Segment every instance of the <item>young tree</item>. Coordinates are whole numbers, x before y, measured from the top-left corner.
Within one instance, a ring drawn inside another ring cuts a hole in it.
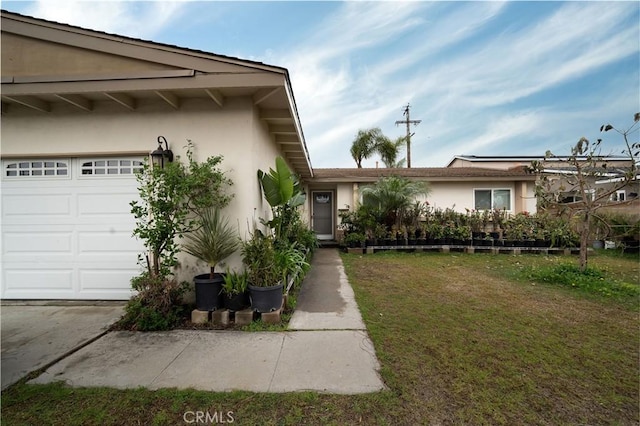
[[[358,168],[362,168],[362,160],[369,158],[377,149],[379,139],[383,136],[381,130],[378,128],[370,128],[372,129],[359,130],[357,135],[352,144],[350,151],[352,156],[355,161]]]
[[[189,141],[187,152],[187,163],[183,163],[179,158],[161,168],[146,162],[141,172],[136,175],[140,199],[130,202],[131,210],[137,224],[132,234],[143,242],[147,251],[140,256],[140,263],[146,266],[146,276],[163,280],[173,274],[173,269],[178,263],[177,256],[180,251],[179,239],[200,227],[201,223],[198,219],[199,214],[210,207],[223,208],[228,205],[232,197],[227,191],[232,182],[219,167],[224,157],[220,156],[211,157],[202,162],[196,162],[193,158],[193,144]]]
[[[580,235],[580,270],[585,271],[588,264],[587,258],[589,239],[593,225],[598,218],[597,212],[602,207],[608,205],[612,196],[638,178],[638,160],[640,153],[640,142],[630,142],[630,135],[638,130],[638,123],[640,119],[640,113],[635,113],[634,122],[629,128],[621,130],[609,124],[601,126],[600,132],[615,131],[622,136],[625,146],[621,153],[623,158],[628,160],[626,167],[611,167],[608,156],[602,156],[602,138],[593,143],[583,136],[571,150],[569,157],[559,157],[547,150],[545,160],[553,159],[562,166],[555,169],[553,175],[549,173],[544,162],[533,161],[531,168],[538,176],[536,187],[536,195],[541,209],[550,208],[566,213],[571,217],[577,218]],[[569,202],[563,199],[563,193],[575,194],[574,200]]]

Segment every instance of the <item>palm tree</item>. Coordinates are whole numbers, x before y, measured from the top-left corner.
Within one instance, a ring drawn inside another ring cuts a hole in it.
[[[406,142],[406,137],[399,137],[393,141],[384,135],[379,138],[376,148],[376,151],[380,154],[382,162],[384,163],[386,168],[399,168],[404,166],[405,159],[397,160],[400,149]]]
[[[427,182],[417,181],[412,181],[403,177],[393,176],[381,178],[372,186],[362,188],[363,204],[380,210],[387,226],[395,224],[399,225],[399,220],[402,216],[403,211],[411,208],[417,196],[426,196],[431,192]]]
[[[370,128],[372,129],[359,130],[357,135],[352,144],[350,151],[352,156],[355,161],[358,168],[362,168],[362,160],[370,157],[375,151],[376,153],[379,140],[383,136],[380,128]]]

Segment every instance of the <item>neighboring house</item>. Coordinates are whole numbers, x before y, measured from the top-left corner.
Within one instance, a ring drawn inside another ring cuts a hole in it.
[[[414,180],[428,182],[431,190],[427,200],[432,207],[444,209],[451,208],[461,213],[467,210],[504,209],[511,213],[536,212],[535,187],[535,176],[522,167],[517,165],[506,169],[473,167],[419,168],[402,168],[398,169],[380,168],[322,169],[314,169],[313,178],[309,180],[309,192],[311,196],[311,225],[320,238],[329,239],[335,238],[341,210],[351,210],[360,203],[360,187],[374,183],[381,177],[394,175]]]
[[[556,180],[561,191],[559,195],[560,200],[567,203],[575,201],[580,196],[576,190],[567,184],[563,184],[564,176],[571,176],[576,170],[568,166],[566,162],[567,157],[546,158],[539,156],[484,156],[460,155],[451,160],[447,167],[485,167],[497,169],[506,169],[520,166],[525,167],[530,166],[533,161],[540,161],[544,166],[544,172],[548,174],[550,178]],[[607,163],[606,171],[597,170],[599,175],[591,183],[593,188],[606,190],[613,184],[620,181],[621,175],[627,172],[632,164],[629,157],[615,156],[601,156],[597,165]],[[618,190],[610,197],[611,207],[618,203],[637,199],[640,192],[640,178],[637,176],[634,182]],[[621,209],[625,208],[621,205]]]
[[[528,171],[532,161],[544,161],[548,173],[560,176],[568,171],[560,159],[545,160],[543,156],[483,156],[461,155],[455,157],[443,168],[402,168],[398,169],[380,168],[314,169],[313,178],[309,180],[310,202],[310,220],[313,228],[323,240],[336,238],[340,211],[353,210],[361,201],[359,188],[373,184],[381,177],[393,175],[430,183],[431,193],[426,199],[432,207],[444,209],[450,208],[463,213],[469,210],[503,209],[512,214],[525,212],[537,213],[537,200],[535,195],[536,175]],[[637,212],[639,202],[621,204],[622,201],[637,199],[640,188],[640,179],[611,196],[607,211]],[[620,172],[630,165],[629,159],[621,157],[603,157],[611,172],[594,183],[605,187],[618,178]],[[565,202],[575,201],[576,193],[567,189],[561,196]]]
[[[194,142],[196,161],[215,155],[225,156],[221,167],[234,182],[234,199],[225,212],[244,236],[252,222],[270,210],[261,195],[255,171],[273,167],[277,154],[285,157],[294,171],[306,180],[313,174],[287,70],[280,67],[109,34],[3,12],[1,16],[2,174],[2,254],[1,297],[5,299],[126,299],[131,295],[130,278],[138,274],[137,255],[143,247],[130,236],[134,226],[129,204],[137,195],[134,171],[157,145],[157,136],[164,136],[175,154],[184,156],[187,139]],[[185,255],[179,277],[188,280],[201,270],[194,268],[195,261]],[[239,253],[229,260],[229,265],[240,265]]]

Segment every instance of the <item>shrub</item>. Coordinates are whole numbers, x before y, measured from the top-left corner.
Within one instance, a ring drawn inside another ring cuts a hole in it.
[[[141,331],[150,331],[165,330],[177,325],[185,308],[180,304],[182,296],[188,287],[188,283],[184,282],[180,283],[174,280],[163,279],[158,277],[150,277],[147,273],[132,279],[132,288],[139,292],[126,303],[124,316],[118,323],[118,327]]]

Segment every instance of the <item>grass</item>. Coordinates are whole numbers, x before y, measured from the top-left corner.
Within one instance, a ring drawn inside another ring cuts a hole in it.
[[[627,425],[640,423],[638,363],[640,334],[638,323],[638,298],[631,295],[610,295],[588,289],[533,280],[532,271],[550,271],[576,257],[440,254],[381,253],[367,256],[343,255],[345,267],[382,367],[381,374],[390,390],[359,396],[322,395],[317,393],[263,394],[244,392],[220,393],[169,389],[157,391],[71,388],[58,384],[36,386],[19,383],[2,393],[2,424],[160,424],[184,424],[186,411],[233,412],[234,424],[331,424],[512,424],[605,424]],[[596,253],[589,262],[607,282],[638,286],[639,258]]]

